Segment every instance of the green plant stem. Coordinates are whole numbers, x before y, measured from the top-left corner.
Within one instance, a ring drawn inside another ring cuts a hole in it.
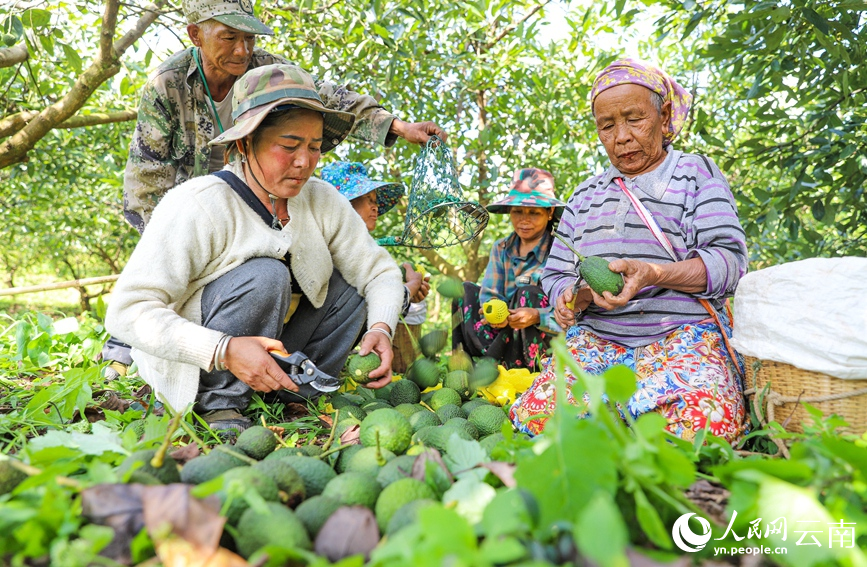
[[[9,461],[12,467],[30,476],[34,476],[42,474],[44,471],[38,468],[24,463],[14,458],[10,458]],[[80,490],[84,487],[78,481],[62,476],[56,476],[55,481],[58,485]]]
[[[579,262],[583,262],[585,259],[585,257],[579,253],[564,239],[557,234],[555,230],[551,233],[563,244],[571,251],[575,254],[579,261]]]
[[[203,454],[207,455],[210,451],[210,448],[206,444],[196,433],[193,427],[187,424],[185,420],[181,420],[180,425],[184,430],[190,437],[200,448]]]
[[[226,453],[243,461],[252,466],[260,462],[244,454],[239,451],[235,451],[224,445],[219,445],[213,449],[219,451]]]
[[[351,446],[352,445],[346,444],[348,445],[340,445],[322,453],[316,458],[322,459],[325,457],[329,456]]]
[[[328,437],[322,447],[323,452],[327,451],[331,445],[334,439],[338,422],[339,416],[339,409],[336,409],[334,415],[330,432]]]
[[[177,412],[172,418],[162,443],[151,460],[150,465],[155,468],[160,468],[163,466],[166,453],[171,444],[171,440],[174,434],[178,429],[182,416],[181,412]],[[163,406],[167,408],[169,406]]]

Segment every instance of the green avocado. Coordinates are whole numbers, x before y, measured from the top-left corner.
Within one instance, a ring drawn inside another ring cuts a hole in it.
[[[432,358],[447,345],[448,334],[446,330],[434,330],[421,337],[418,344],[425,357]]]
[[[616,296],[622,291],[624,285],[624,281],[621,274],[614,272],[609,269],[609,262],[601,257],[590,256],[585,258],[579,267],[579,274],[585,280],[592,290],[601,295],[606,291]]]
[[[369,377],[369,373],[379,367],[381,363],[380,357],[373,351],[364,356],[356,355],[351,356],[348,363],[348,372],[352,379],[357,383],[362,384],[366,384],[374,380]]]
[[[248,428],[239,435],[235,444],[235,447],[251,458],[258,460],[262,460],[269,454],[274,451],[278,444],[278,440],[274,432],[263,426],[256,425]]]

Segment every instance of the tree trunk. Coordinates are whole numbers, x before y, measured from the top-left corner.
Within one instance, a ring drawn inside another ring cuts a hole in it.
[[[115,42],[111,43],[115,33],[119,0],[106,0],[105,10],[103,14],[99,54],[92,64],[80,75],[65,96],[53,104],[45,108],[29,121],[16,133],[0,144],[0,169],[27,160],[27,154],[49,131],[73,116],[102,84],[120,70],[120,58],[129,47],[144,34],[146,30],[159,16],[158,10],[168,0],[156,0],[156,5],[146,8],[133,29]]]

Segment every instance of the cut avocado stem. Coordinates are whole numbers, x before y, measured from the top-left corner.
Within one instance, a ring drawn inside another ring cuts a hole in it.
[[[579,262],[583,262],[585,259],[585,257],[576,251],[566,240],[559,236],[556,232],[552,232],[553,235],[571,251],[577,256]]]

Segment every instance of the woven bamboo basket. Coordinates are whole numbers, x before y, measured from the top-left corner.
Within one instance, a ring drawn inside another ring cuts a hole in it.
[[[817,372],[807,371],[788,364],[749,357],[745,357],[747,374],[747,391],[761,392],[769,381],[770,385],[766,408],[762,408],[768,421],[774,420],[782,424],[791,416],[785,428],[791,432],[803,432],[802,422],[812,423],[812,418],[800,402],[806,402],[820,410],[826,416],[836,414],[844,418],[850,426],[842,431],[860,435],[867,430],[867,380],[857,380],[841,379]]]

